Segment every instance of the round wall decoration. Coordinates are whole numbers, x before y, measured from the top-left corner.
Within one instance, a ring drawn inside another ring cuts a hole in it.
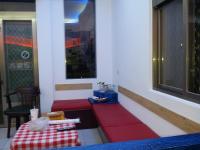
[[[21,52],[21,58],[25,60],[29,59],[30,57],[30,52],[24,50],[24,51]]]

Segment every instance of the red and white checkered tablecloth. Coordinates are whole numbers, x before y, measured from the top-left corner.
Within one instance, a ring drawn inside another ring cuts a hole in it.
[[[26,124],[21,125],[19,129],[13,139],[11,143],[11,145],[10,149],[13,150],[39,150],[49,148],[69,147],[74,146],[79,146],[80,144],[80,142],[78,136],[78,131],[76,130],[71,130],[67,131],[57,132],[57,129],[60,128],[71,126],[76,126],[73,124],[67,124],[51,125],[47,128],[49,129],[40,132],[36,131],[30,131],[29,128],[29,123],[24,123]]]

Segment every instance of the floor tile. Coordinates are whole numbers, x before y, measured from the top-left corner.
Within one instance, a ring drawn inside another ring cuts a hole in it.
[[[97,129],[86,129],[84,130],[79,130],[80,140],[84,143],[81,145],[91,145],[98,144],[102,144],[102,142],[101,138]]]

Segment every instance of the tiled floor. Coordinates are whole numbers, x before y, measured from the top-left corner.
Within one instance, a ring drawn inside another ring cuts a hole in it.
[[[82,145],[86,145],[101,144],[102,142],[102,141],[97,129],[84,129],[86,130],[81,130],[77,131],[79,132],[79,137]],[[7,129],[5,128],[0,128],[0,150],[9,150],[10,142],[12,138],[8,139],[6,137],[7,133]],[[11,131],[11,137],[14,136],[15,132],[16,132],[14,128]]]
[[[7,139],[7,129],[5,128],[0,128],[0,150],[9,150],[10,144],[10,140],[13,138]],[[11,131],[11,137],[13,137],[16,131],[15,132],[15,128],[12,128]]]
[[[97,129],[84,129],[86,130],[81,130],[77,131],[79,132],[79,137],[82,145],[91,145],[98,144],[102,144],[102,140]]]

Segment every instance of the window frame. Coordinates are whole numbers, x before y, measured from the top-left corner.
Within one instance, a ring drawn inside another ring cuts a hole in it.
[[[194,102],[200,104],[200,94],[198,94],[190,92],[188,87],[189,81],[189,55],[190,57],[189,50],[189,26],[188,22],[189,14],[189,0],[182,0],[183,14],[183,32],[184,30],[183,37],[183,45],[185,61],[185,68],[184,81],[184,85],[182,90],[177,88],[161,84],[160,82],[161,76],[161,49],[161,10],[162,6],[172,1],[173,0],[153,0],[153,27],[153,56],[152,60],[153,68],[152,74],[153,72],[153,89],[161,92],[185,99],[185,100]]]

